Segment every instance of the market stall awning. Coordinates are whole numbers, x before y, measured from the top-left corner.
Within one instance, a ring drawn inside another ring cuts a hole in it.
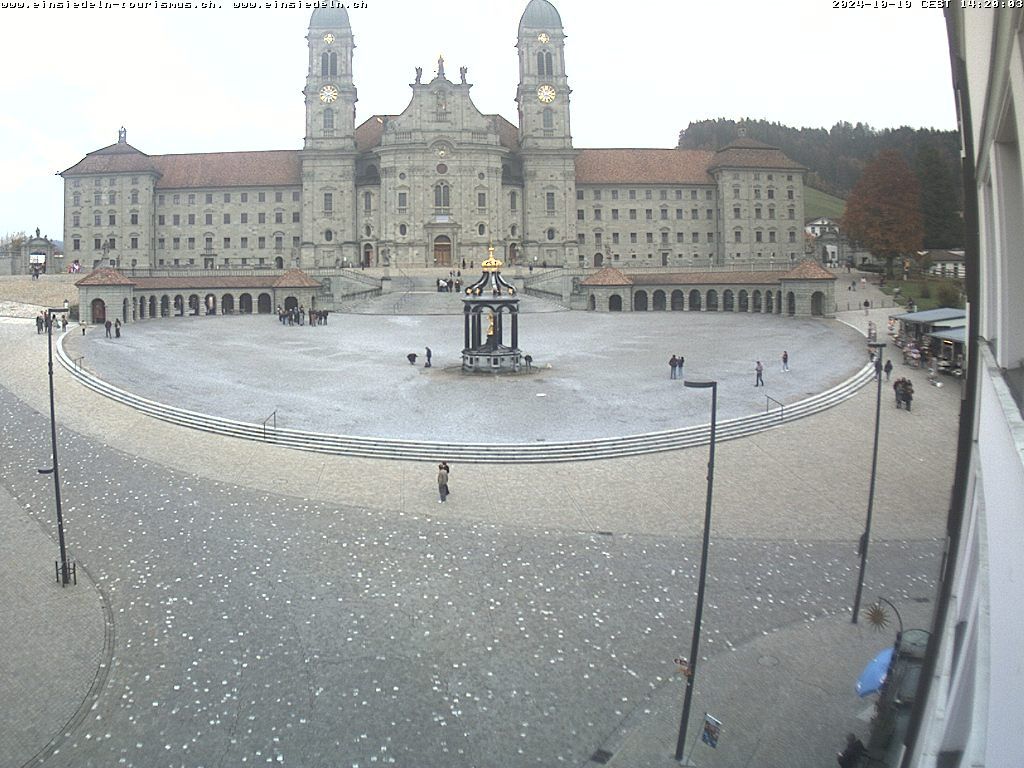
[[[900,320],[906,322],[935,325],[941,323],[946,323],[947,321],[960,320],[966,323],[966,311],[962,309],[950,308],[936,308],[936,309],[893,315],[889,315],[890,319]]]
[[[960,327],[938,330],[925,334],[925,336],[942,341],[948,341],[962,344],[966,343],[966,326],[960,326]]]

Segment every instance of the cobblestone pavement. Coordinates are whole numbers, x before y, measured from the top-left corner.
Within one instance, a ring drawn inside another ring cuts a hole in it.
[[[110,672],[91,710],[87,680],[64,684],[65,697],[86,704],[82,722],[49,719],[54,751],[45,765],[395,765],[456,766],[585,765],[596,750],[607,749],[616,765],[669,765],[682,691],[672,659],[688,652],[703,508],[705,448],[635,459],[533,467],[453,466],[450,503],[437,504],[430,464],[363,461],[287,452],[159,424],[83,389],[58,370],[58,421],[69,538],[73,556],[87,567],[115,619]],[[875,398],[870,386],[852,400],[822,415],[718,447],[710,579],[694,711],[709,709],[727,724],[719,751],[695,753],[701,765],[818,766],[830,764],[845,730],[866,730],[852,685],[861,665],[892,639],[848,623],[856,570],[855,542],[862,528]],[[918,383],[914,414],[894,410],[885,391],[876,516],[865,596],[884,595],[898,604],[910,626],[927,622],[953,462],[958,397],[954,387],[931,388],[912,370]],[[30,324],[0,324],[0,342],[10,351],[0,371],[2,485],[25,519],[50,520],[52,488],[33,469],[49,456],[43,347]],[[44,697],[64,678],[52,667],[21,674],[20,697]],[[24,565],[6,583],[30,596],[42,588]],[[0,626],[0,641],[29,657],[34,643]],[[102,655],[102,624],[92,612],[92,652]],[[81,583],[73,594],[88,604],[97,594]],[[7,708],[11,728],[23,726],[26,714]],[[39,625],[54,611],[41,604]]]

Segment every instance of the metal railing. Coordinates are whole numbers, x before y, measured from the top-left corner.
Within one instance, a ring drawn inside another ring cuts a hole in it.
[[[770,409],[770,403],[774,402],[779,406],[779,410],[780,420],[784,419],[784,413],[785,407],[784,403],[766,395],[766,408],[765,413],[769,413]]]
[[[263,421],[262,425],[263,433],[263,440],[266,441],[267,437],[267,422],[272,420],[273,424],[272,428],[276,433],[276,416],[277,412],[275,408],[275,411]]]

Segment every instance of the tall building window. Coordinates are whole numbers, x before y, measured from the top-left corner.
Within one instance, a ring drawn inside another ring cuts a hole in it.
[[[553,58],[551,53],[547,51],[538,51],[537,56],[537,66],[538,74],[544,76],[544,75],[551,76],[554,74],[553,69]]]
[[[81,206],[81,194],[76,192],[77,193],[73,193],[73,198],[72,202],[74,206]]]
[[[323,198],[323,209],[325,213],[329,213],[333,211],[333,193],[324,193]]]
[[[510,193],[510,211],[517,211],[517,193],[514,191]]]
[[[542,125],[545,130],[550,130],[554,129],[554,118],[553,111],[549,108],[544,108],[542,115]]]
[[[485,192],[478,192],[477,198],[478,196],[477,207],[482,210],[487,208],[487,197]]]
[[[450,206],[450,189],[448,185],[444,183],[440,183],[434,187],[434,207],[439,212],[446,212]]]
[[[555,210],[555,192],[547,192],[545,196],[546,202],[546,211],[552,214]]]
[[[364,212],[368,213],[372,211],[372,192],[364,192]]]
[[[335,128],[334,113],[333,109],[326,108],[323,113],[323,126],[324,136],[327,137],[333,136],[334,130]]]
[[[398,193],[397,206],[400,211],[404,211],[407,207],[408,193],[403,191]]]

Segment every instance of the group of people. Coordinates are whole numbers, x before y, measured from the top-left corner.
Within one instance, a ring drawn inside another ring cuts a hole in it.
[[[43,334],[49,327],[51,322],[57,322],[60,326],[61,331],[67,330],[68,321],[66,313],[60,314],[59,318],[54,317],[48,312],[40,312],[35,319],[37,330],[37,334]]]
[[[764,364],[758,359],[755,363],[755,387],[761,386],[765,386],[763,377],[764,371]],[[784,350],[781,356],[781,363],[780,372],[785,373],[790,372],[788,350]]]
[[[462,286],[461,275],[461,271],[457,270],[449,271],[449,278],[438,278],[437,283],[437,292],[460,292]]]
[[[118,317],[113,323],[109,320],[106,320],[104,324],[106,338],[112,338],[112,334],[111,331],[113,330],[116,338],[121,338],[121,329],[122,325],[120,320]]]
[[[307,324],[307,318],[309,326],[322,325],[326,325],[329,313],[329,310],[319,310],[311,309],[307,312],[304,306],[300,305],[289,309],[284,309],[280,306],[277,307],[277,314],[280,322],[284,325],[297,325],[301,326]]]
[[[670,370],[670,379],[683,379],[683,370],[685,359],[682,355],[675,355],[673,354],[669,360]]]
[[[910,412],[914,393],[913,385],[909,378],[900,377],[894,383],[895,402],[897,409],[904,409]]]

